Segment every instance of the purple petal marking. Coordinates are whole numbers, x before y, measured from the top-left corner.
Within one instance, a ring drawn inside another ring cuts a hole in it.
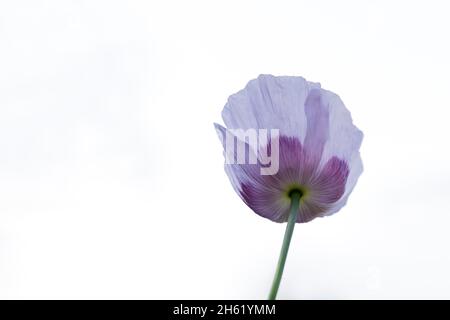
[[[309,158],[301,144],[297,138],[280,136],[280,168],[277,174],[270,176],[258,176],[258,165],[254,166],[241,165],[233,168],[241,172],[239,176],[248,178],[241,180],[240,194],[245,203],[256,213],[273,221],[280,222],[286,221],[290,204],[288,193],[293,188],[299,188],[305,192],[300,207],[297,222],[307,222],[325,213],[327,209],[343,195],[349,171],[348,165],[343,160],[333,157],[320,169],[308,161]]]
[[[256,174],[260,175],[253,180],[242,181],[240,194],[245,203],[254,211],[258,214],[273,221],[282,222],[286,221],[290,204],[288,196],[289,187],[300,185],[301,181],[309,179],[310,173],[305,170],[307,165],[305,161],[306,160],[301,143],[297,138],[291,137],[279,136],[280,166],[278,173],[271,175],[264,176],[259,174],[260,165],[256,166]],[[251,170],[254,175],[255,166],[250,169],[245,165],[241,165],[239,169],[245,172]],[[270,140],[266,147],[268,153],[270,153]]]

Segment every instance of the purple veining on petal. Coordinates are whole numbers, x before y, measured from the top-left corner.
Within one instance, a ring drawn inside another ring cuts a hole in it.
[[[286,212],[289,208],[289,205],[284,203],[280,200],[280,195],[282,194],[282,190],[275,191],[274,189],[265,188],[263,187],[248,183],[241,184],[241,194],[242,198],[247,205],[256,213],[261,216],[269,219],[273,221],[279,222],[286,221],[285,216]]]
[[[329,160],[327,162],[322,169],[319,174],[311,183],[311,187],[314,191],[314,195],[319,203],[329,204],[333,203],[340,199],[343,194],[345,190],[345,185],[348,177],[349,171],[348,165],[345,161],[338,158],[334,156]]]
[[[316,175],[309,182],[307,186],[309,193],[300,206],[300,210],[297,222],[307,222],[317,217],[325,215],[332,205],[340,199],[344,193],[347,180],[349,173],[349,168],[346,162],[336,157],[332,157]]]

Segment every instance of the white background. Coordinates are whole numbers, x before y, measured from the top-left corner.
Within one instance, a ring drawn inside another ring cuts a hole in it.
[[[279,297],[289,299],[450,298],[450,266],[449,141],[450,6],[447,1],[127,1],[0,1],[0,298],[267,298],[285,226],[262,219],[245,206],[233,190],[223,170],[222,148],[211,123],[221,122],[220,112],[228,97],[261,73],[303,76],[339,94],[352,113],[355,123],[366,133],[361,151],[365,170],[346,207],[331,217],[296,226]]]

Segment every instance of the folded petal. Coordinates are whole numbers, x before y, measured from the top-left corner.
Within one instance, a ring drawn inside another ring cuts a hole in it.
[[[304,144],[308,158],[311,163],[319,163],[321,159],[324,147],[329,137],[329,130],[330,126],[329,115],[329,101],[322,95],[323,89],[312,89],[310,92],[305,102],[305,111],[307,122],[307,129]]]
[[[348,162],[349,163],[354,160],[354,155],[358,153],[363,137],[362,133],[353,123],[351,115],[343,103],[339,96],[329,91],[321,89],[322,101],[329,105],[329,134],[322,155],[322,163],[324,163],[333,156],[335,156]]]
[[[329,104],[329,135],[324,147],[322,154],[322,158],[321,162],[322,166],[330,159],[334,157],[344,160],[347,164],[349,169],[349,173],[345,187],[345,191],[339,200],[337,201],[327,210],[326,215],[330,215],[340,210],[346,203],[350,194],[355,186],[359,177],[363,171],[363,166],[359,151],[363,137],[363,133],[354,124],[350,113],[343,103],[339,96],[329,91],[321,89],[323,100]]]

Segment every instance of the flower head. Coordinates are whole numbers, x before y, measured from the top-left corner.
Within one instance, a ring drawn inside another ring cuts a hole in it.
[[[216,129],[223,143],[227,160],[225,170],[235,190],[246,204],[256,213],[275,222],[284,222],[288,220],[292,193],[300,194],[300,203],[296,220],[300,223],[310,221],[317,217],[331,215],[344,206],[363,169],[359,151],[363,136],[362,132],[353,125],[351,115],[337,95],[321,88],[320,84],[309,82],[301,77],[276,77],[269,75],[261,75],[256,79],[250,81],[244,89],[230,96],[223,110],[222,115],[226,128],[215,123]],[[276,164],[275,169],[271,174],[263,173],[269,155]],[[276,133],[268,137],[260,134],[262,130]],[[239,154],[240,148],[246,152],[245,162]],[[252,132],[259,133],[258,139],[252,139]],[[230,148],[229,141],[235,142]],[[249,161],[253,157],[256,161]]]

